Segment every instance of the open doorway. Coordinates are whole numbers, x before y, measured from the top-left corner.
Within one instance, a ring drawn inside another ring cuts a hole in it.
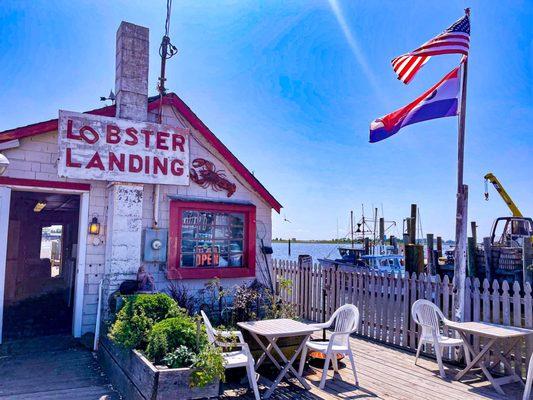
[[[55,334],[70,333],[72,325],[74,294],[80,199],[79,195],[37,192],[13,191],[11,197],[7,250],[4,303],[3,337],[8,340]]]

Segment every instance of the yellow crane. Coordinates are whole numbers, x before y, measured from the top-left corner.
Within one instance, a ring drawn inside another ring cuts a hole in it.
[[[523,215],[509,195],[503,187],[500,182],[493,173],[488,173],[484,176],[485,182],[485,200],[489,200],[488,186],[488,182],[491,182],[496,190],[500,195],[511,211],[514,217],[523,217]]]
[[[533,220],[523,215],[516,205],[494,174],[489,173],[484,176],[485,182],[485,200],[489,200],[488,186],[488,182],[491,182],[504,201],[512,212],[512,217],[499,217],[494,221],[491,234],[491,245],[497,245],[515,247],[522,247],[523,238],[530,237],[533,243]]]

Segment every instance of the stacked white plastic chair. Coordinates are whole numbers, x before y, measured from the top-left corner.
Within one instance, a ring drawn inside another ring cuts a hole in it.
[[[249,349],[248,345],[244,340],[242,333],[239,331],[219,331],[214,329],[204,311],[200,311],[204,322],[209,342],[214,345],[224,348],[235,348],[239,347],[242,350],[223,352],[223,356],[226,362],[225,367],[227,369],[241,367],[246,367],[249,383],[254,392],[255,398],[256,400],[260,400],[260,396],[258,390],[257,381],[255,377],[254,360]],[[238,342],[230,341],[226,342],[218,340],[217,338],[237,338]]]
[[[523,396],[523,400],[529,400],[530,397],[533,384],[533,355],[532,353],[529,363],[526,382]]]
[[[347,304],[337,309],[328,321],[322,324],[313,324],[313,326],[319,329],[329,328],[335,323],[334,330],[328,341],[324,342],[309,340],[304,348],[301,357],[299,369],[299,374],[302,375],[308,349],[320,352],[326,355],[321,381],[319,387],[324,389],[330,362],[333,364],[334,372],[338,372],[337,354],[347,355],[350,360],[354,376],[356,386],[359,386],[354,358],[350,344],[350,335],[356,331],[358,327],[360,318],[360,313],[355,305]]]
[[[447,320],[440,309],[434,304],[427,300],[420,299],[415,302],[412,307],[412,316],[415,322],[421,326],[421,330],[415,360],[416,366],[423,344],[430,344],[434,347],[441,377],[444,378],[446,377],[444,370],[442,358],[443,352],[446,347],[463,347],[467,362],[470,362],[470,353],[464,342],[461,338],[451,338],[441,333],[441,323],[445,324]]]

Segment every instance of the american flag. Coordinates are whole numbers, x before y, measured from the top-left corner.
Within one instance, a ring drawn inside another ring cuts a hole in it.
[[[461,54],[466,57],[469,50],[470,26],[469,13],[467,9],[467,14],[452,25],[442,33],[428,41],[418,48],[413,51],[397,57],[391,61],[393,69],[398,76],[398,79],[407,84],[411,81],[416,74],[421,68],[432,56],[444,54]]]

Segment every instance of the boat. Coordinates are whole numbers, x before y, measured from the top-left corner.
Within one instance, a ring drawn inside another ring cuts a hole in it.
[[[376,245],[369,248],[370,254],[365,254],[365,249],[358,247],[339,247],[338,250],[341,258],[331,259],[317,259],[323,266],[339,266],[350,267],[388,273],[399,273],[403,274],[405,272],[404,261],[404,256],[395,253],[395,249],[391,246],[381,245]]]

